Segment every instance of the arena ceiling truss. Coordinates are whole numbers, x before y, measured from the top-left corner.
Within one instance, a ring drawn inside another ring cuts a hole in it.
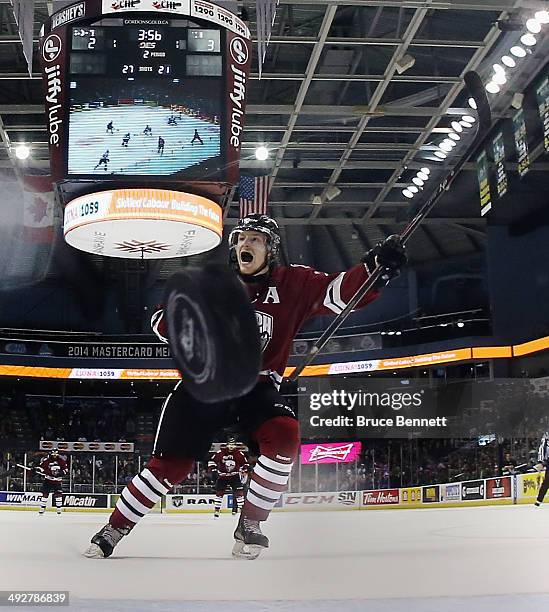
[[[486,75],[507,33],[499,25],[541,7],[542,2],[530,0],[298,0],[281,0],[260,77],[254,57],[241,162],[243,173],[271,173],[274,179],[269,206],[283,226],[290,260],[335,268],[345,266],[382,238],[404,227],[411,203],[401,194],[419,168],[430,166],[433,174],[416,200],[427,197],[456,160],[452,154],[443,162],[434,162],[435,140],[450,131],[450,121],[468,111],[462,76],[471,69]],[[40,76],[36,56],[32,76],[27,72],[9,0],[0,0],[0,134],[3,146],[0,150],[0,172],[5,180],[14,180],[13,142],[31,142],[35,161],[47,166],[48,156]],[[480,218],[473,163],[466,165],[465,173],[470,190],[448,195],[427,220],[412,244],[412,258],[419,262],[482,251],[487,221]],[[549,57],[548,41],[540,43],[513,83],[515,90],[531,81]],[[51,8],[49,1],[36,0],[35,56],[39,29]],[[509,115],[509,99],[499,95],[494,108],[495,119]],[[238,196],[234,193],[225,217],[229,227],[238,218]],[[272,152],[267,162],[256,161],[253,151],[262,143]],[[243,3],[255,32],[255,1],[247,0]]]

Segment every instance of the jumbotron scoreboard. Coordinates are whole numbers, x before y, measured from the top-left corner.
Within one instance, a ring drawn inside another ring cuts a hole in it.
[[[148,206],[140,189],[190,193],[195,197],[212,198],[217,204],[237,181],[251,54],[250,32],[246,24],[236,15],[221,6],[202,0],[84,0],[70,5],[52,15],[43,28],[40,49],[44,83],[51,170],[60,200],[67,206],[76,199],[108,189],[109,195],[81,201],[70,210],[69,223],[88,224],[94,216],[101,217],[107,206],[114,220],[113,202],[126,212],[138,201],[140,210],[166,207],[165,202],[175,197],[178,209],[196,210],[196,201],[180,203],[181,197],[155,192]],[[120,253],[105,248],[107,240],[97,240],[86,249],[99,254],[133,256],[128,242],[121,241]],[[168,249],[159,242],[155,256],[179,256],[186,248]],[[110,193],[121,189],[131,190],[129,194]],[[73,240],[78,233],[75,228],[69,228]]]

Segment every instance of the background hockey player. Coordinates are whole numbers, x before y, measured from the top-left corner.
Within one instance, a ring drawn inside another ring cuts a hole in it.
[[[228,442],[216,453],[212,457],[208,464],[208,469],[216,479],[215,492],[216,496],[214,510],[214,517],[219,518],[224,494],[229,487],[232,491],[233,498],[232,511],[233,515],[237,514],[238,510],[241,510],[244,502],[244,496],[243,475],[247,474],[248,464],[246,457],[238,448],[234,438],[229,438]]]
[[[122,142],[122,146],[127,147],[128,147],[129,142],[131,137],[131,135],[128,131],[123,137]]]
[[[57,514],[61,514],[62,502],[62,478],[68,474],[68,468],[65,459],[60,456],[57,449],[53,449],[46,457],[42,459],[39,466],[33,469],[35,473],[44,478],[42,490],[42,497],[40,503],[39,514],[44,514],[50,493],[52,494],[52,501],[57,510]]]
[[[162,137],[159,136],[158,141],[158,145],[157,154],[160,154],[162,157],[164,151],[165,141]]]
[[[112,120],[107,124],[106,131],[107,132],[113,134],[114,132],[113,122]]]
[[[202,139],[199,134],[197,129],[195,129],[194,134],[194,135],[191,141],[191,145],[195,145],[194,144],[195,141],[199,141],[202,146],[204,144]]]
[[[541,440],[538,450],[537,464],[536,467],[539,471],[545,470],[545,476],[541,486],[536,500],[535,505],[539,507],[543,502],[546,494],[549,489],[549,432],[545,432]]]
[[[102,165],[104,165],[104,170],[107,171],[109,159],[109,150],[106,150],[102,155],[98,163],[94,168],[94,170],[95,170]]]
[[[384,268],[378,287],[367,293],[357,307],[365,306],[378,296],[379,288],[397,274],[406,261],[405,251],[398,236],[391,236],[368,252],[362,261],[345,272],[328,274],[303,266],[279,266],[278,261],[280,238],[278,224],[270,217],[254,214],[240,220],[229,236],[231,264],[244,284],[254,307],[262,341],[263,357],[259,380],[251,391],[236,400],[203,406],[180,383],[176,386],[163,405],[150,461],[123,491],[107,524],[93,538],[85,554],[90,557],[108,557],[115,546],[156,503],[191,472],[195,460],[207,453],[215,436],[224,428],[235,427],[259,450],[234,538],[233,556],[241,558],[256,558],[270,543],[262,532],[260,523],[266,520],[286,487],[300,443],[298,422],[291,407],[278,391],[289,356],[293,339],[306,320],[317,315],[333,315],[342,311],[348,301],[368,277],[376,262]],[[161,309],[152,316],[152,328],[158,336],[166,341],[165,321]]]

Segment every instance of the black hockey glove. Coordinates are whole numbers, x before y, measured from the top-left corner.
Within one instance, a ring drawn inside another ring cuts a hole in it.
[[[384,286],[391,280],[399,275],[401,269],[407,262],[407,256],[405,248],[400,236],[396,234],[388,237],[383,241],[378,243],[375,247],[367,252],[362,259],[371,274],[377,265],[383,267],[383,273],[375,288],[380,288]]]

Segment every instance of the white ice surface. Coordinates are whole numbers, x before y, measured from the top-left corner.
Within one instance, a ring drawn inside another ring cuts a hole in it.
[[[36,512],[0,511],[0,590],[70,590],[72,610],[177,610],[238,612],[307,610],[324,611],[413,612],[495,611],[538,612],[549,610],[549,578],[547,572],[547,555],[549,548],[549,506],[540,509],[524,506],[443,509],[358,511],[274,514],[264,528],[272,546],[256,561],[233,560],[230,554],[235,518],[224,515],[216,522],[211,515],[149,515],[119,545],[111,559],[93,560],[80,556],[91,536],[106,520],[107,514],[66,513],[38,516]]]
[[[152,174],[169,175],[220,154],[220,127],[202,119],[185,115],[173,127],[167,124],[168,117],[174,114],[170,109],[161,107],[151,107],[143,105],[101,108],[71,113],[70,121],[69,142],[69,173],[95,174],[99,176],[106,176],[111,173],[132,174]],[[94,170],[101,156],[108,148],[110,160],[107,172],[102,165]],[[157,153],[158,139],[159,135],[165,139],[165,148],[162,157]],[[190,145],[196,128],[205,144],[197,143]],[[128,131],[132,135],[127,148],[122,145],[122,138]],[[115,132],[111,134],[106,132],[106,124],[112,120]],[[152,136],[143,135],[143,130],[148,123],[152,129]]]

